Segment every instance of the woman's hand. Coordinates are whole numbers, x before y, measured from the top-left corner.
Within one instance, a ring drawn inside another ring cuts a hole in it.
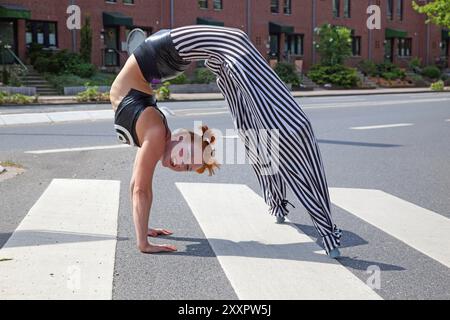
[[[157,237],[161,235],[171,235],[174,233],[166,229],[151,229],[151,227],[148,231],[147,235],[150,237]]]
[[[148,243],[147,243],[143,245],[139,245],[139,250],[143,253],[150,254],[162,252],[172,252],[177,251],[177,248],[175,246],[171,245],[155,245]]]

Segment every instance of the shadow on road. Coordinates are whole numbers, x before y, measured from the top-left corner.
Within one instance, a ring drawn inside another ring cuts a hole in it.
[[[377,143],[371,143],[359,142],[347,141],[331,140],[327,140],[319,139],[318,141],[319,143],[330,144],[344,145],[353,146],[369,147],[386,148],[398,147],[402,147],[402,145],[391,144]]]
[[[318,248],[314,242],[300,243],[276,244],[266,244],[255,241],[241,241],[237,242],[229,240],[212,238],[207,239],[169,236],[164,239],[183,242],[187,242],[185,251],[179,251],[171,254],[181,256],[217,257],[212,248],[219,249],[221,256],[235,256],[259,258],[279,259],[303,261],[308,261],[318,263],[336,263],[324,254],[316,252]],[[366,271],[369,266],[376,265],[383,271],[400,271],[405,269],[399,266],[347,257],[341,257],[338,261],[343,265],[349,268]],[[357,245],[368,244],[363,239],[359,238]]]
[[[61,232],[42,230],[19,230],[14,232],[14,236],[9,243],[7,247],[24,247],[35,246],[52,245],[64,243],[93,242],[91,241],[104,241],[111,240],[124,241],[129,240],[129,238],[123,237],[117,237],[108,235],[67,232]],[[10,238],[13,233],[0,233],[0,249]]]

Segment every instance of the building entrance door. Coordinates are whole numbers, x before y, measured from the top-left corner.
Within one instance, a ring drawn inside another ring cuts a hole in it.
[[[385,58],[385,62],[393,62],[393,58],[394,40],[393,38],[390,38],[385,40],[384,48],[385,52],[384,56]]]
[[[10,47],[10,50],[16,54],[16,28],[14,20],[0,20],[0,42],[1,40],[0,49],[0,64],[9,64],[14,63],[14,58],[9,51],[5,49],[5,46]]]
[[[105,27],[105,66],[118,66],[119,64],[118,47],[118,28],[116,27]]]

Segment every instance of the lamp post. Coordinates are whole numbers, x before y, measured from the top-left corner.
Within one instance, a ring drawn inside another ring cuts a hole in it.
[[[72,29],[71,32],[72,48],[72,52],[76,52],[77,47],[76,44],[77,44],[76,37],[76,29]],[[75,0],[70,0],[70,5],[75,5]]]

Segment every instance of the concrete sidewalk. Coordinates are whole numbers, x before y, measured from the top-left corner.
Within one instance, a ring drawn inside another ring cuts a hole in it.
[[[5,126],[29,124],[46,124],[63,122],[78,121],[112,120],[114,117],[114,113],[112,109],[110,110],[92,110],[76,111],[37,113],[31,113],[9,114],[0,115],[0,127]]]
[[[419,93],[434,92],[429,88],[388,88],[384,89],[368,89],[346,90],[331,90],[319,89],[312,91],[293,91],[292,93],[294,97],[322,97],[343,96],[366,95],[386,94]],[[174,101],[197,101],[218,100],[222,100],[224,99],[221,93],[200,93],[178,94],[173,93],[170,98]],[[40,104],[78,104],[75,96],[41,96],[38,100]],[[450,87],[446,87],[446,91],[450,91]]]

